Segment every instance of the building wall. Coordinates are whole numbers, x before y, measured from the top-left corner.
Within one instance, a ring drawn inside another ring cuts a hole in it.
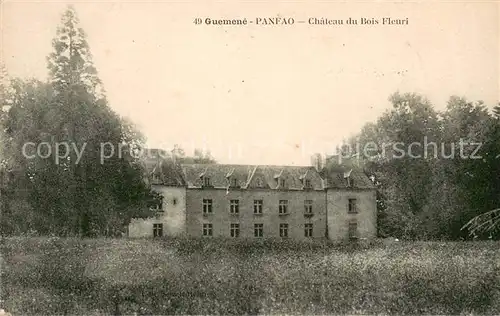
[[[186,230],[186,189],[183,187],[174,187],[159,185],[152,185],[152,189],[163,195],[163,204],[162,206],[163,212],[154,218],[142,219],[133,219],[129,226],[129,237],[153,237],[153,224],[159,223],[163,223],[163,236],[178,236],[184,234]]]
[[[377,221],[376,194],[376,190],[342,190],[328,189],[326,194],[327,196],[327,204],[328,238],[334,241],[339,241],[348,240],[349,236],[349,222],[353,221],[357,222],[357,234],[360,239],[371,239],[376,237],[377,233]],[[348,207],[349,199],[356,199],[357,214],[348,214]]]
[[[304,232],[305,223],[313,223],[313,238],[324,238],[328,232],[328,239],[335,241],[343,241],[349,238],[349,222],[357,221],[358,238],[376,238],[377,226],[376,194],[374,190],[346,190],[330,189],[326,191],[294,191],[259,189],[245,190],[231,189],[227,195],[225,189],[188,189],[181,187],[153,186],[152,188],[164,196],[163,214],[155,218],[145,219],[133,219],[129,227],[129,237],[153,237],[153,223],[163,223],[163,236],[177,236],[185,234],[194,237],[202,237],[203,223],[213,223],[213,237],[230,237],[230,223],[240,223],[240,238],[254,238],[254,223],[264,223],[264,238],[279,238],[279,223],[288,223],[288,237],[295,239],[306,239]],[[202,199],[212,199],[212,214],[203,215]],[[304,216],[304,200],[313,200],[313,216]],[[230,214],[230,202],[233,198],[239,200],[239,215]],[[279,200],[288,200],[288,215],[279,215]],[[254,200],[263,200],[263,214],[259,215],[254,214]],[[348,199],[356,199],[357,214],[348,214]]]
[[[230,237],[230,223],[240,223],[240,238],[254,238],[254,223],[263,223],[264,238],[274,237],[279,239],[279,223],[288,223],[288,238],[305,239],[304,230],[304,223],[313,223],[313,238],[325,237],[326,227],[326,191],[280,191],[264,189],[241,190],[232,188],[227,195],[224,189],[203,189],[189,189],[186,196],[187,220],[187,232],[189,236],[198,237],[202,236],[203,223],[213,223],[213,237],[221,236]],[[313,217],[304,217],[304,200],[313,200]],[[212,199],[212,214],[203,215],[202,199]],[[239,215],[230,214],[230,202],[233,198],[239,200]],[[279,200],[288,200],[288,215],[279,215]],[[263,215],[254,214],[254,200],[263,200]]]

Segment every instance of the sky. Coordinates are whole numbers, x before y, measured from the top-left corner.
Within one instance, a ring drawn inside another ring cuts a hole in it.
[[[312,153],[334,153],[337,143],[359,131],[365,123],[374,121],[391,105],[387,98],[394,92],[416,92],[428,97],[437,109],[443,109],[450,95],[464,96],[471,100],[482,100],[491,107],[500,100],[499,71],[499,2],[390,2],[380,1],[364,2],[276,1],[269,3],[254,1],[98,1],[76,2],[54,1],[8,1],[1,2],[1,56],[10,76],[45,79],[47,75],[46,60],[60,17],[68,3],[73,4],[85,32],[111,107],[118,113],[131,119],[147,138],[149,146],[170,149],[177,143],[189,154],[196,148],[208,149],[220,163],[309,165]],[[218,26],[192,23],[197,18],[254,20],[278,16],[295,19],[294,25],[260,25]],[[408,19],[408,25],[312,25],[306,22],[312,17],[342,20],[368,18]]]

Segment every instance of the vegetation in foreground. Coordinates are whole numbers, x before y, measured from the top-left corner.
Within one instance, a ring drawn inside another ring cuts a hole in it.
[[[157,240],[26,238],[10,238],[5,240],[2,251],[6,263],[2,278],[5,309],[16,315],[45,314],[142,314],[332,314],[346,313],[355,314],[421,314],[499,314],[500,308],[498,242],[405,242],[364,246],[335,246],[323,242],[303,243],[265,241],[261,243],[238,243],[221,240]]]

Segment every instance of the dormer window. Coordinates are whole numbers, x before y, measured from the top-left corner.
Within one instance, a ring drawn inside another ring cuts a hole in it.
[[[208,177],[203,177],[203,186],[207,187],[211,185],[210,178]]]
[[[256,186],[259,187],[263,187],[262,179],[258,178],[257,180],[256,178]]]
[[[232,178],[231,181],[231,186],[236,187],[238,186],[238,179],[234,178]]]
[[[305,182],[304,187],[306,188],[310,188],[312,187],[311,182],[311,180],[310,179],[306,179]]]
[[[160,178],[158,174],[153,174],[152,176],[152,180],[155,182],[159,182],[160,180]]]
[[[344,178],[346,182],[347,187],[352,187],[353,185],[353,181],[351,177],[352,169],[347,172],[344,172]]]
[[[280,187],[284,188],[286,183],[285,179],[279,179],[279,181]]]

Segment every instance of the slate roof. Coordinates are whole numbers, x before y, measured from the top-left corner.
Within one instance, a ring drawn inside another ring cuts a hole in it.
[[[172,186],[186,186],[182,172],[181,167],[177,164],[167,161],[162,161],[154,167],[151,173],[153,175],[157,175],[163,185]]]
[[[148,178],[151,179],[151,184],[160,184],[170,186],[186,186],[183,175],[180,165],[174,163],[172,159],[151,158],[144,160],[144,166],[146,170]]]
[[[359,189],[374,189],[376,188],[372,181],[364,172],[361,168],[355,166],[351,163],[346,158],[342,158],[346,161],[344,164],[337,163],[335,157],[329,157],[325,166],[321,173],[321,175],[325,180],[327,188],[349,188],[348,183],[345,177],[349,176],[351,181],[352,187]]]
[[[324,177],[326,181],[326,186],[329,188],[349,188],[348,183],[344,176],[344,170],[340,171],[337,170],[331,171],[326,170],[324,173]],[[359,189],[374,189],[375,187],[372,181],[366,175],[362,170],[353,170],[350,174],[350,178],[352,182],[352,187]]]
[[[175,164],[170,158],[155,162],[149,161],[146,165],[149,175],[155,175],[160,180],[160,184],[171,186],[184,186],[188,188],[202,188],[204,183],[204,177],[209,177],[210,187],[224,189],[236,186],[243,189],[258,188],[294,190],[322,190],[326,188],[350,188],[345,176],[349,175],[352,187],[359,189],[374,189],[375,187],[370,179],[360,170],[352,169],[341,166],[326,166],[320,173],[313,166],[282,166],[260,165],[214,164]],[[280,186],[281,180],[285,180],[285,189]],[[311,184],[309,188],[305,187],[306,183]]]
[[[182,167],[184,178],[187,184],[188,188],[201,188],[203,185],[203,177],[210,177],[210,185],[216,188],[226,188],[233,183],[231,179],[235,179],[241,188],[253,188],[257,187],[275,189],[302,190],[306,183],[306,179],[310,181],[311,189],[316,190],[321,190],[324,188],[322,179],[317,171],[313,167],[305,166],[290,166],[248,165],[216,164],[183,164]],[[285,189],[280,186],[280,179],[285,180]]]

